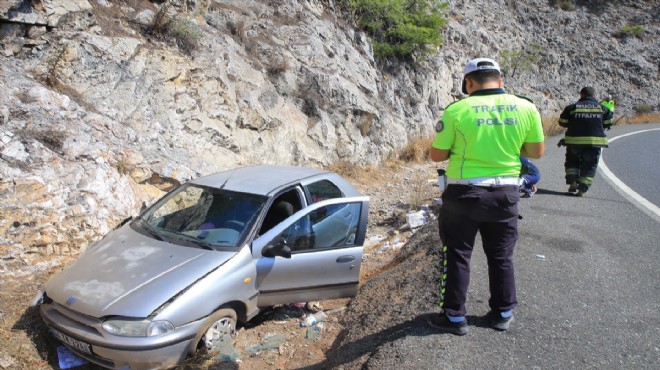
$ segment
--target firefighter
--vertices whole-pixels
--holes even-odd
[[[577,191],[576,195],[583,198],[592,184],[597,168],[602,148],[608,147],[608,140],[603,129],[609,129],[612,124],[612,111],[597,101],[595,97],[595,89],[591,87],[585,87],[580,90],[578,101],[565,107],[560,116],[559,125],[567,129],[563,141],[566,146],[565,169],[565,180],[569,187],[568,192],[572,194]]]

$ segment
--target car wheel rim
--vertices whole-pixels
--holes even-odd
[[[235,333],[235,321],[230,317],[224,317],[217,321],[209,328],[205,334],[204,338],[204,342],[207,350],[211,350],[219,347],[219,344],[226,340],[231,340]]]

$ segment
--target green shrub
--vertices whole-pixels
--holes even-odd
[[[621,37],[626,37],[633,36],[639,38],[641,38],[645,31],[643,25],[625,25],[627,26],[623,26],[616,36]]]
[[[572,0],[557,0],[556,3],[556,4],[560,9],[565,10],[573,10],[575,7],[574,1]]]
[[[164,40],[169,41],[174,41],[183,53],[190,54],[197,48],[198,42],[202,36],[202,32],[198,26],[191,20],[183,18],[176,18],[181,14],[176,11],[173,4],[173,0],[166,0],[160,7],[156,13],[150,25],[145,28],[145,32]],[[166,40],[170,38],[174,40]]]
[[[198,42],[202,36],[202,32],[195,23],[189,20],[176,20],[169,25],[169,31],[173,36],[175,38],[177,46],[186,54],[190,54],[197,48]]]
[[[375,55],[381,57],[397,57],[405,59],[417,54],[423,59],[427,55],[433,52],[435,47],[440,46],[444,41],[439,31],[446,25],[447,21],[444,17],[444,13],[448,5],[444,1],[434,0],[344,0],[356,19],[358,26],[363,28],[373,39],[373,46]]]
[[[510,78],[514,78],[518,71],[524,72],[532,70],[533,66],[537,64],[540,59],[541,55],[540,56],[541,48],[539,44],[531,44],[521,50],[505,50],[501,52],[501,56],[500,65],[505,75]]]

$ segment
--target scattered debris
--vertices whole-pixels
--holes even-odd
[[[261,340],[260,344],[254,344],[247,347],[248,354],[253,357],[265,350],[273,349],[277,349],[286,342],[286,337],[281,334],[268,334]]]
[[[428,205],[422,205],[420,210],[416,212],[412,212],[407,214],[407,225],[412,229],[417,228],[429,222],[434,217]]]
[[[301,327],[308,327],[321,322],[327,318],[327,314],[326,313],[322,311],[317,311],[319,312],[308,314],[305,318],[301,323]]]
[[[335,308],[334,308],[327,311],[326,313],[327,315],[331,315],[337,313],[342,312],[347,309],[347,306],[343,306]]]
[[[324,323],[322,322],[317,322],[307,328],[306,338],[312,340],[316,340],[319,338],[320,332],[323,327]]]
[[[322,305],[321,305],[320,301],[310,301],[312,302],[307,302],[306,307],[308,310],[313,311],[319,311],[323,309]]]
[[[213,349],[218,351],[217,357],[215,358],[221,362],[240,362],[238,358],[238,353],[233,346],[233,342],[231,336],[228,334],[224,334],[219,340],[217,346]]]
[[[87,364],[86,360],[79,357],[67,348],[63,346],[57,346],[57,352],[59,364],[60,369],[64,370],[80,366]]]
[[[547,257],[543,254],[536,254],[536,257],[540,259],[545,260],[546,258]]]

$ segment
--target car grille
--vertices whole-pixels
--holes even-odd
[[[42,303],[42,314],[48,326],[59,331],[77,341],[83,342],[91,345],[91,355],[83,352],[76,348],[61,341],[59,341],[72,351],[78,356],[101,366],[113,368],[115,362],[97,355],[94,352],[94,347],[91,342],[99,342],[103,341],[103,337],[100,331],[101,321],[95,318],[75,312],[51,300],[44,293],[44,303]],[[82,338],[74,334],[71,329],[80,332],[84,332],[88,334],[87,338]]]

